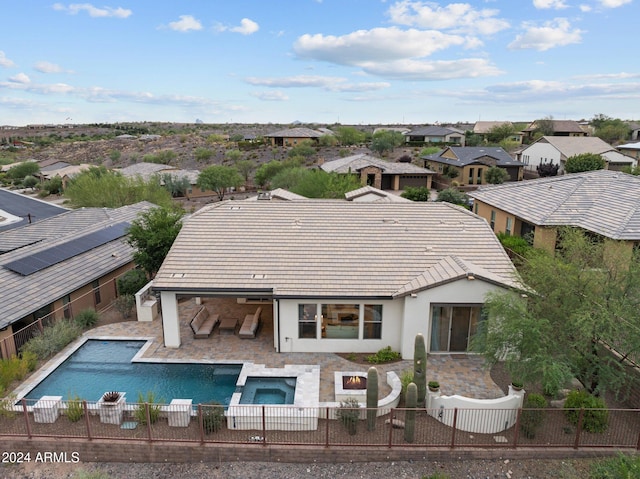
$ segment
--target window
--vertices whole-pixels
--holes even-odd
[[[506,222],[506,226],[505,233],[510,236],[512,234],[513,226],[513,220],[511,217],[507,217]]]
[[[483,169],[482,168],[478,168],[477,173],[477,184],[481,184],[482,182]]]
[[[474,213],[477,214],[478,214],[478,203],[476,202],[474,202]]]
[[[322,337],[329,339],[358,339],[359,335],[359,304],[322,304]]]
[[[363,339],[381,339],[382,321],[382,305],[370,305],[364,304],[364,334]]]
[[[469,171],[468,184],[473,184],[474,178],[474,168],[470,168]]]
[[[63,302],[63,314],[65,319],[70,319],[71,317],[71,298],[70,294],[65,296],[64,296],[62,300]]]
[[[317,336],[317,329],[316,325],[317,317],[317,304],[298,304],[299,317],[298,321],[299,325],[299,338],[310,338],[315,339]]]
[[[95,305],[97,305],[101,303],[101,299],[100,288],[99,280],[96,280],[92,282],[92,286],[94,295],[94,301]]]
[[[495,228],[496,214],[495,210],[492,210],[491,212],[490,221],[490,225],[493,231]]]

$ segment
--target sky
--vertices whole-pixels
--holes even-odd
[[[60,3],[37,0],[5,0],[1,2],[4,15],[0,36],[0,125],[160,121],[164,122],[255,123],[428,124],[488,120],[530,121],[541,118],[584,120],[599,114],[626,120],[640,120],[640,64],[638,60],[640,0],[471,0],[461,3],[403,0],[102,0],[98,3]]]

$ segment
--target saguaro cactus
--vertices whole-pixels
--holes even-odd
[[[412,382],[407,386],[406,407],[404,438],[407,443],[414,443],[417,400],[418,393],[416,384]]]
[[[421,334],[417,334],[414,343],[414,372],[413,381],[417,388],[417,401],[419,405],[424,405],[426,394],[426,385],[427,387],[426,379],[427,357],[424,336]]]
[[[366,396],[367,418],[367,429],[372,432],[375,428],[378,403],[378,370],[374,367],[369,367],[367,374],[367,387]]]

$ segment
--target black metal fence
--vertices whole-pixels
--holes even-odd
[[[517,409],[515,425],[499,432],[475,432],[486,430],[496,415],[503,417],[507,410],[460,409],[431,411],[420,409],[393,408],[388,414],[377,416],[381,410],[281,406],[265,405],[243,405],[226,408],[212,405],[129,403],[106,405],[102,402],[77,401],[45,396],[38,401],[22,400],[15,404],[7,399],[0,403],[0,437],[105,439],[167,442],[275,445],[358,446],[385,446],[390,448],[433,447],[466,448],[611,448],[640,450],[640,409],[580,410],[552,409]],[[607,416],[596,433],[587,423],[592,413]],[[453,416],[453,425],[447,426],[436,418],[442,412]],[[568,419],[567,411],[575,411],[573,422]]]

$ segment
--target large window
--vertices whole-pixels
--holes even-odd
[[[96,280],[92,282],[92,286],[94,295],[94,299],[95,305],[99,305],[101,302],[101,296],[99,280]]]
[[[364,332],[363,339],[381,339],[382,335],[382,305],[370,305],[364,304]]]
[[[511,217],[507,217],[506,222],[506,226],[505,233],[510,236],[512,234],[513,228],[513,220]]]
[[[431,332],[430,351],[435,352],[460,352],[467,351],[470,338],[477,332],[478,324],[481,319],[482,305],[433,305],[431,313]]]
[[[358,339],[359,335],[359,304],[322,304],[322,337],[329,339]]]
[[[490,223],[491,229],[495,231],[496,214],[495,210],[492,210],[491,212],[490,219]]]
[[[298,321],[299,327],[299,338],[311,338],[315,339],[317,336],[317,308],[316,304],[299,304],[298,307],[299,317]]]
[[[469,171],[468,185],[469,184],[473,184],[474,180],[474,168],[470,168]]]

